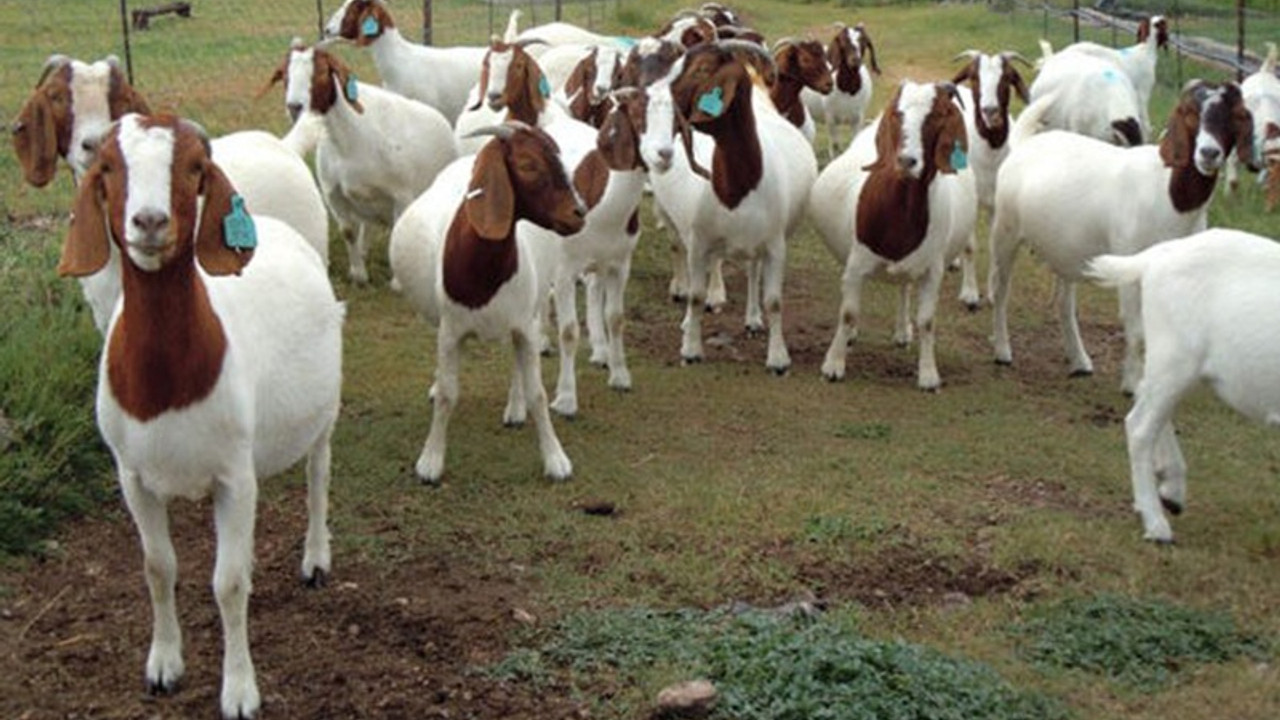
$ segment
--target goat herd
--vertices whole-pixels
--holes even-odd
[[[1075,321],[1075,281],[1088,277],[1119,288],[1126,341],[1123,388],[1137,396],[1126,422],[1137,510],[1152,541],[1173,539],[1161,507],[1182,508],[1186,469],[1169,419],[1181,394],[1203,378],[1237,410],[1270,423],[1280,422],[1280,332],[1257,318],[1280,316],[1280,248],[1265,238],[1205,226],[1218,171],[1235,159],[1280,175],[1280,91],[1274,47],[1262,70],[1242,84],[1194,81],[1185,86],[1157,145],[1147,113],[1165,21],[1142,22],[1136,46],[1115,50],[1082,42],[1045,55],[1030,87],[1016,68],[1020,54],[968,52],[952,82],[901,83],[879,117],[862,127],[878,65],[867,29],[840,25],[830,44],[785,37],[771,46],[722,5],[681,13],[649,38],[608,37],[560,22],[517,32],[516,19],[487,47],[430,48],[406,41],[382,0],[347,0],[325,27],[334,40],[309,47],[296,40],[270,82],[282,82],[294,127],[284,139],[252,130],[212,139],[190,120],[155,114],[111,59],[90,64],[52,56],[13,132],[27,181],[45,186],[63,157],[79,180],[74,212],[58,271],[80,278],[104,342],[97,402],[98,423],[116,462],[122,491],[141,535],[155,621],[145,680],[152,691],[171,691],[185,670],[174,598],[176,562],[166,520],[168,499],[213,494],[218,545],[214,587],[224,626],[223,715],[250,718],[261,704],[245,631],[258,480],[307,457],[309,523],[301,572],[321,584],[330,568],[327,500],[331,435],[339,407],[343,311],[326,274],[329,215],[348,244],[352,280],[367,282],[365,225],[388,226],[393,287],[438,329],[433,422],[415,471],[427,483],[443,476],[448,420],[458,398],[459,342],[472,335],[512,342],[516,364],[503,421],[518,425],[532,413],[547,477],[560,480],[573,473],[550,416],[576,414],[577,286],[584,283],[592,362],[608,367],[611,388],[631,388],[623,345],[623,302],[645,189],[676,242],[671,294],[687,301],[680,355],[689,364],[703,359],[702,314],[726,300],[719,262],[727,257],[747,266],[746,326],[768,334],[767,368],[781,375],[791,363],[783,333],[782,290],[788,238],[807,216],[844,269],[837,329],[820,372],[831,381],[844,378],[848,344],[857,332],[863,279],[876,276],[901,285],[895,340],[919,339],[918,386],[937,389],[934,316],[945,267],[957,259],[965,269],[961,300],[976,308],[981,299],[973,262],[979,207],[991,211],[989,292],[994,305],[995,361],[1012,362],[1006,317],[1013,260],[1024,242],[1057,274],[1067,357],[1073,374],[1093,371]],[[543,390],[539,359],[552,296],[561,363],[553,400]],[[338,38],[370,51],[385,86],[361,83],[333,50]],[[831,160],[820,173],[813,148],[815,117],[826,122]],[[846,150],[834,156],[841,123],[856,130]],[[1014,93],[1029,104],[1015,122],[1008,111]],[[909,319],[910,287],[919,286],[914,322]],[[302,158],[314,150],[315,176]]]

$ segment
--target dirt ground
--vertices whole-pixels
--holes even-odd
[[[264,703],[262,716],[276,718],[582,718],[565,689],[552,687],[538,693],[480,676],[473,669],[501,657],[517,622],[512,615],[530,589],[514,569],[509,576],[478,575],[462,561],[440,559],[424,565],[377,568],[345,564],[336,568],[330,587],[311,591],[298,582],[300,542],[306,526],[301,497],[279,506],[263,503],[259,509],[255,585],[250,608],[250,641]],[[0,716],[12,720],[162,718],[217,718],[221,660],[221,630],[209,583],[214,554],[209,504],[174,504],[174,539],[180,561],[178,603],[185,644],[186,674],[177,693],[168,697],[149,697],[143,689],[143,669],[150,636],[150,614],[137,539],[128,520],[87,520],[38,566],[0,579],[11,593],[0,598]]]

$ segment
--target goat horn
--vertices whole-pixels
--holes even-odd
[[[47,59],[40,76],[35,86],[40,87],[50,74],[64,66],[71,61],[68,56],[61,54],[53,54]]]
[[[973,60],[981,55],[980,51],[972,49],[968,49],[959,53],[952,58],[952,62],[958,61],[962,59]]]
[[[1017,51],[1004,51],[1000,55],[1007,60],[1015,60],[1022,63],[1025,66],[1029,68],[1034,67],[1034,64]]]
[[[507,124],[490,126],[478,128],[464,135],[463,138],[474,138],[488,136],[495,136],[502,140],[509,140],[517,130],[528,128],[524,124],[517,121],[513,121]]]
[[[939,87],[945,90],[953,100],[957,102],[963,110],[965,107],[965,103],[957,87],[954,83],[946,82],[938,83]]]
[[[793,36],[787,36],[776,40],[771,49],[775,52],[782,46],[786,44],[798,45],[801,41]]]
[[[847,30],[848,26],[844,22],[838,21],[832,22],[832,26],[842,30]]]
[[[672,21],[688,17],[700,18],[702,16],[700,12],[696,10],[686,8],[678,11],[671,17]]]

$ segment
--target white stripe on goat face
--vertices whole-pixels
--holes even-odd
[[[77,177],[83,175],[94,162],[102,138],[109,129],[112,122],[109,103],[111,66],[104,60],[89,64],[74,59],[71,63],[71,80],[70,84],[72,121],[71,135],[67,159]]]
[[[1196,168],[1202,175],[1212,176],[1221,168],[1226,158],[1226,151],[1214,130],[1224,133],[1228,137],[1232,137],[1231,108],[1225,106],[1226,100],[1224,96],[1226,89],[1222,87],[1204,90],[1205,96],[1200,105],[1200,125],[1197,133],[1193,158]],[[1251,152],[1252,148],[1244,151]]]
[[[674,64],[666,76],[652,83],[647,89],[648,99],[646,110],[646,128],[640,139],[640,152],[645,164],[655,172],[664,173],[671,168],[675,150],[675,138],[676,134],[674,102],[671,83],[682,74],[686,56],[681,56]]]
[[[926,119],[933,107],[937,92],[936,88],[931,84],[919,84],[908,82],[903,86],[897,109],[901,112],[901,145],[898,150],[899,164],[914,178],[919,178],[924,168],[926,157],[923,145],[922,130]]]
[[[509,46],[506,50],[498,51],[490,50],[488,57],[488,73],[487,94],[484,99],[492,111],[502,111],[505,107],[504,95],[510,69],[514,56],[514,49]]]
[[[147,271],[156,271],[162,266],[165,253],[171,249],[174,224],[171,217],[171,186],[175,139],[172,127],[159,126],[147,127],[142,122],[140,116],[131,114],[122,118],[117,138],[127,178],[123,221],[126,247],[129,257],[138,268]]]
[[[999,89],[1004,73],[1004,60],[998,56],[983,54],[978,59],[979,108],[988,127],[998,127],[1002,118]]]
[[[301,50],[292,50],[290,53],[286,79],[285,99],[286,107],[294,117],[294,108],[298,109],[298,115],[311,109],[311,88],[315,65],[314,48],[308,48]]]

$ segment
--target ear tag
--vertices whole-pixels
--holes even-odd
[[[231,210],[223,219],[224,240],[227,247],[239,251],[252,250],[257,246],[256,228],[254,223],[244,206],[244,200],[238,193],[231,196]]]
[[[344,89],[344,93],[348,102],[353,103],[357,101],[358,97],[358,78],[353,74],[349,75]]]
[[[966,152],[960,145],[959,141],[955,141],[949,160],[951,166],[958,171],[966,169],[968,165]]]
[[[539,91],[544,98],[549,98],[551,95],[551,86],[545,75],[542,75],[539,80]]]
[[[361,32],[364,37],[372,37],[378,35],[381,30],[381,26],[377,19],[369,15],[363,22],[361,26]]]
[[[700,110],[713,117],[718,117],[723,113],[724,109],[723,92],[722,88],[717,86],[700,96],[695,107]]]

